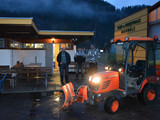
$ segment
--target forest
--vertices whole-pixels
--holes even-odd
[[[105,43],[109,43],[109,42],[114,36],[114,22],[120,19],[149,6],[141,5],[140,5],[124,7],[120,9],[116,9],[115,6],[114,6],[107,2],[103,0],[37,0],[5,0],[5,2],[1,3],[0,6],[0,17],[33,17],[38,29],[45,30],[57,30],[78,31],[95,31],[95,35],[92,39],[79,44],[79,46],[84,46],[82,47],[88,48],[88,44],[92,44],[91,43],[95,44],[96,48],[103,48]]]

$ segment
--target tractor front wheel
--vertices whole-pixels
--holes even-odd
[[[141,94],[140,92],[137,96],[140,101],[144,104],[146,104],[146,105],[155,103],[155,102],[157,98],[157,94],[156,89],[152,87],[148,84],[148,85],[145,86],[141,92]]]
[[[113,114],[117,112],[119,107],[119,102],[117,98],[113,97],[108,97],[105,102],[104,105],[104,110],[109,113]]]

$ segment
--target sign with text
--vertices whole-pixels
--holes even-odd
[[[126,36],[131,37],[147,37],[148,20],[148,8],[144,9],[131,15],[120,20],[116,22],[115,23],[115,30],[114,35],[115,39],[117,37],[122,37]]]

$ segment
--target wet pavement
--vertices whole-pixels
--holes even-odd
[[[30,93],[4,94],[0,94],[0,120],[136,120],[160,120],[160,96],[159,98],[156,103],[156,104],[145,106],[147,105],[143,105],[137,100],[136,96],[128,97],[124,98],[120,100],[120,106],[119,111],[115,114],[109,114],[104,111],[103,106],[104,108],[103,103],[97,104],[99,105],[94,105],[92,106],[87,104],[75,103],[71,106],[70,106],[68,110],[64,111],[60,111],[61,106],[63,105],[64,99],[64,95],[61,89],[61,86],[59,78],[59,74],[58,71],[55,77],[54,75],[54,84],[48,87],[52,87],[56,88],[54,92],[53,91],[47,92]],[[85,75],[85,79],[83,79],[75,80],[75,74],[70,74],[69,79],[70,77],[70,81],[74,84],[76,90],[80,85],[86,84],[84,85],[88,84],[88,74]],[[56,89],[61,92],[56,92],[55,93]],[[100,68],[99,71],[101,71]]]
[[[136,120],[159,120],[160,118],[160,99],[155,103],[157,104],[149,105],[143,105],[135,98],[137,97],[130,97],[124,98],[120,100],[120,106],[119,111],[115,114],[109,114],[104,111],[103,107],[103,103],[97,104],[99,105],[94,105],[92,106],[87,104],[75,103],[71,106],[70,106],[68,110],[64,111],[60,111],[60,108],[63,103],[64,99],[64,95],[63,94],[58,92],[53,92],[55,93],[46,93],[18,94],[6,94],[0,95],[0,120]]]

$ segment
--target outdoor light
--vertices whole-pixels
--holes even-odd
[[[53,43],[55,40],[55,38],[54,38],[51,39]]]
[[[100,50],[101,53],[105,51],[104,50]]]
[[[71,39],[74,41],[72,42],[75,42],[79,39],[76,38]]]
[[[125,41],[128,41],[129,39],[129,37],[125,37]]]
[[[92,80],[93,83],[99,83],[100,81],[100,77],[94,77]]]
[[[114,41],[115,40],[111,39],[110,43],[113,43]]]

